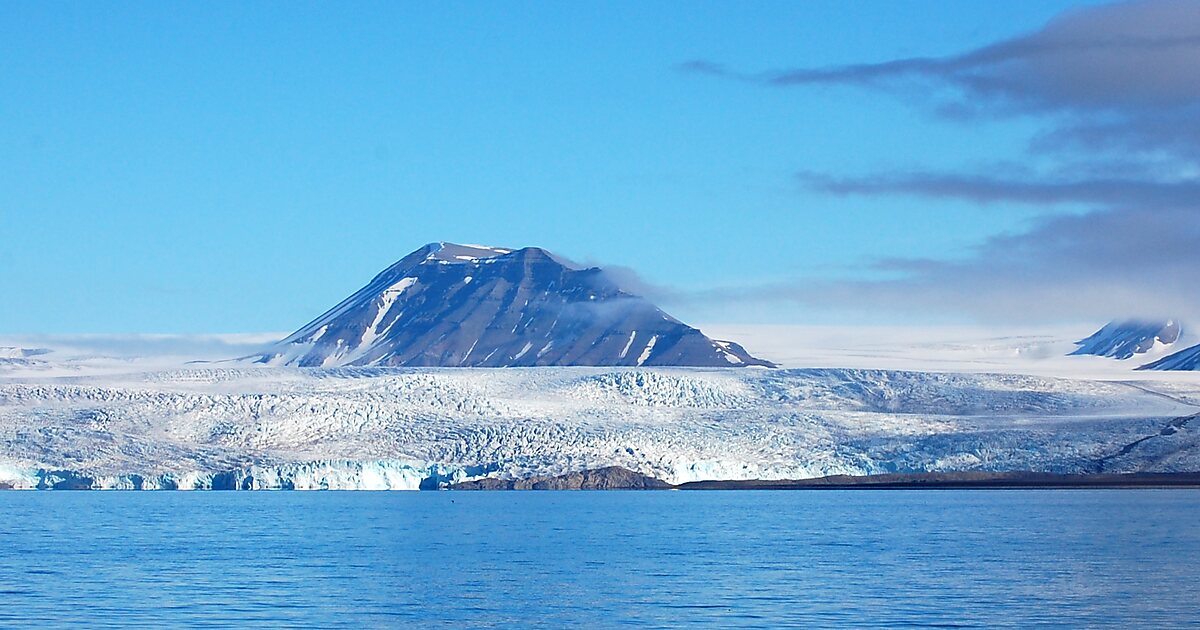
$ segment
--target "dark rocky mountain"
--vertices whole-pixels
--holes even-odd
[[[428,366],[497,367],[520,366],[772,366],[769,362],[752,357],[736,343],[713,340],[663,312],[643,298],[624,292],[598,268],[580,268],[539,248],[507,249],[435,242],[418,249],[379,274],[371,282],[338,305],[252,360],[265,363],[300,366]]]
[[[1180,339],[1181,325],[1174,320],[1158,321],[1148,321],[1130,320],[1121,322],[1111,322],[1092,335],[1075,343],[1079,346],[1071,355],[1092,355],[1120,359],[1128,359],[1138,354],[1143,354],[1160,347],[1172,345]]]
[[[1143,370],[1180,371],[1195,371],[1200,370],[1200,345],[1195,345],[1138,368],[1136,369]]]

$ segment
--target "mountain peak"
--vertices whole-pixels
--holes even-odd
[[[1180,325],[1174,318],[1156,321],[1138,320],[1112,321],[1090,336],[1077,342],[1078,347],[1071,355],[1092,355],[1120,359],[1128,359],[1137,354],[1144,354],[1159,348],[1171,345],[1178,341],[1182,330]]]
[[[426,252],[425,259],[448,263],[471,262],[512,253],[512,249],[470,244],[460,244],[445,242],[437,242],[426,245],[416,252]]]
[[[751,356],[737,343],[713,340],[673,318],[643,298],[624,292],[598,268],[580,268],[539,247],[514,249],[440,242],[425,245],[377,275],[368,285],[254,359],[264,363],[306,366],[455,366],[472,367],[541,366],[772,366]]]

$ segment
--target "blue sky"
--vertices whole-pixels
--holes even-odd
[[[1055,170],[1074,157],[1029,157],[1029,144],[1059,112],[959,117],[936,113],[920,98],[842,81],[779,89],[680,67],[700,59],[747,73],[950,56],[1035,31],[1066,10],[1089,3],[1038,1],[990,2],[436,3],[3,3],[0,15],[0,333],[287,331],[301,326],[412,249],[437,240],[548,248],[577,260],[628,267],[677,296],[668,307],[683,319],[816,322],[837,318],[813,299],[771,300],[763,295],[835,285],[835,296],[906,266],[869,265],[878,260],[969,260],[989,238],[1028,231],[1037,220],[1081,213],[1073,200],[1048,207],[1002,197],[981,203],[968,195],[831,191],[796,178],[801,172],[842,179],[899,171],[988,173],[996,164],[1028,164]]]

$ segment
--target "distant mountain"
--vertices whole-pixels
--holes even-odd
[[[47,354],[51,352],[49,349],[39,348],[23,348],[7,346],[0,346],[0,359],[24,359]]]
[[[45,362],[36,357],[50,353],[50,350],[41,348],[24,348],[8,346],[0,346],[0,370],[14,368],[41,366]]]
[[[530,366],[772,366],[769,362],[752,357],[737,343],[713,340],[663,312],[645,299],[622,291],[598,268],[580,268],[539,248],[510,249],[433,242],[404,257],[340,304],[253,359],[266,364],[301,366],[440,366],[487,367]]]
[[[1078,348],[1070,355],[1092,355],[1120,359],[1126,359],[1174,344],[1180,339],[1181,325],[1174,320],[1152,321],[1129,320],[1120,322],[1111,322],[1092,335],[1077,342]]]
[[[1143,366],[1136,369],[1140,370],[1183,371],[1195,371],[1200,370],[1200,345],[1196,345],[1185,349]]]

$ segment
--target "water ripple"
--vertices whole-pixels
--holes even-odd
[[[0,493],[0,627],[152,626],[327,627],[757,627],[804,626],[944,628],[1009,627],[1185,627],[1200,622],[1200,605],[1179,590],[1200,580],[1200,493],[1193,491],[1004,491],[637,493]]]

